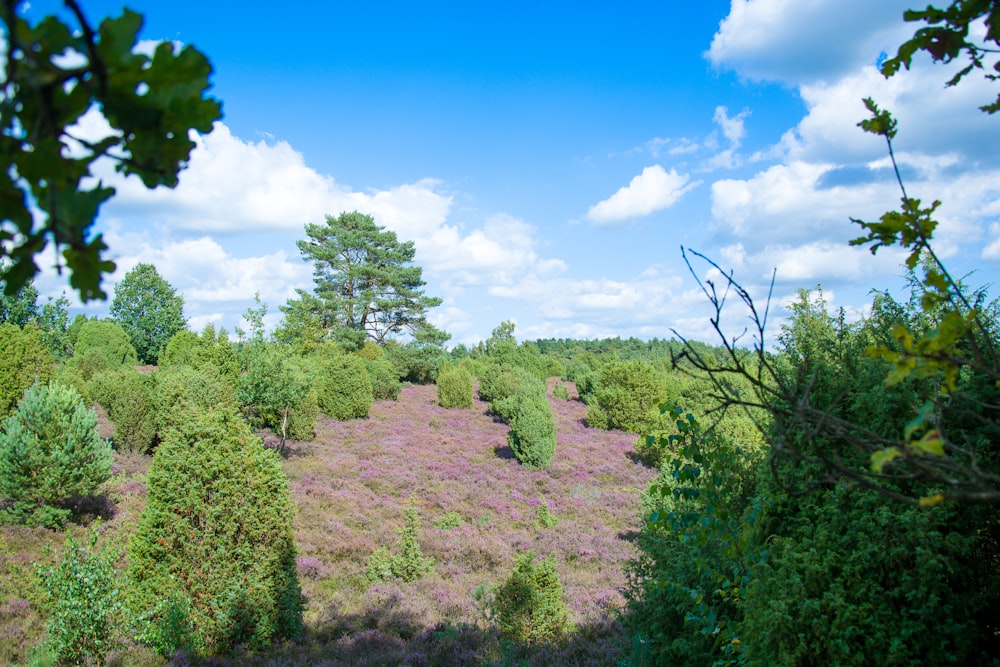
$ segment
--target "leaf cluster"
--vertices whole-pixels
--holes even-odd
[[[918,29],[911,38],[899,46],[896,56],[882,63],[881,70],[884,76],[891,77],[903,68],[909,69],[915,54],[919,51],[926,51],[935,62],[949,63],[965,54],[969,63],[961,69],[947,82],[946,86],[954,86],[974,70],[983,71],[986,78],[995,81],[1000,79],[1000,58],[989,66],[985,61],[988,55],[997,53],[1000,46],[1000,5],[994,0],[955,0],[943,9],[928,5],[925,10],[908,10],[904,12],[904,20],[908,22],[923,22],[927,26]],[[983,42],[974,41],[969,35],[975,24],[981,21],[986,28]],[[990,114],[1000,111],[1000,94],[997,100],[979,108]]]
[[[137,49],[142,16],[129,10],[92,27],[75,0],[65,2],[74,20],[71,25],[52,14],[33,26],[21,14],[21,0],[4,0],[0,10],[8,50],[0,88],[0,163],[8,166],[0,174],[0,243],[11,262],[0,274],[6,294],[13,294],[39,271],[34,258],[52,241],[70,271],[70,283],[84,301],[107,296],[100,287],[101,276],[114,270],[114,263],[105,258],[106,245],[101,234],[90,233],[100,207],[114,195],[114,190],[94,177],[93,166],[100,158],[112,158],[119,173],[138,176],[146,187],[175,186],[195,144],[188,132],[209,132],[221,113],[220,103],[206,95],[211,66],[203,54],[190,45],[177,50],[172,42],[160,42],[149,56]],[[74,129],[86,113],[100,113],[110,130],[102,139],[90,140]],[[40,210],[41,224],[35,224],[30,207]]]
[[[98,531],[95,525],[86,544],[80,544],[68,533],[58,564],[46,567],[36,566],[36,575],[42,588],[48,596],[49,617],[46,623],[47,636],[46,645],[59,662],[65,664],[84,664],[94,660],[100,665],[111,650],[118,617],[124,610],[112,556],[96,550]]]

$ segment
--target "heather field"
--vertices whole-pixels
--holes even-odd
[[[300,665],[495,665],[516,664],[613,665],[627,659],[631,644],[615,618],[623,603],[624,564],[637,553],[629,539],[640,526],[639,499],[654,473],[631,459],[634,435],[584,427],[585,404],[549,397],[558,427],[558,447],[551,467],[532,471],[519,465],[507,447],[507,426],[488,413],[487,404],[477,401],[472,410],[439,408],[435,386],[406,386],[397,401],[376,401],[367,419],[340,422],[321,419],[314,442],[294,443],[284,465],[298,509],[296,521],[300,582],[307,597],[306,634],[296,642],[273,648],[267,654],[215,661],[219,664]],[[507,576],[517,553],[530,550],[542,558],[554,552],[574,630],[561,645],[544,647],[502,646],[475,595],[476,588]],[[3,537],[0,584],[0,662],[23,660],[27,649],[41,639],[39,592],[32,582],[30,563],[51,558],[44,549],[62,545],[62,534],[6,526]],[[413,504],[421,520],[420,546],[435,563],[432,572],[409,584],[396,580],[371,584],[366,574],[366,560],[380,545],[395,551],[406,508]],[[101,538],[112,548],[124,545],[142,507],[147,457],[119,458],[109,496]],[[140,659],[155,665],[156,657],[132,649],[118,655],[121,665]],[[546,528],[538,518],[538,506],[544,500],[558,522]]]

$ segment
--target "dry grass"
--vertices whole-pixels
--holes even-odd
[[[639,497],[654,473],[631,461],[633,435],[587,429],[582,422],[587,409],[581,402],[550,398],[557,424],[558,446],[550,469],[523,469],[512,457],[506,441],[507,427],[488,414],[486,405],[477,400],[472,410],[439,408],[434,385],[405,387],[398,401],[376,401],[367,419],[346,422],[320,421],[314,442],[294,444],[284,465],[298,509],[296,520],[300,578],[307,601],[305,637],[261,655],[210,661],[219,664],[300,665],[474,665],[507,664],[613,665],[626,657],[629,643],[616,619],[624,583],[623,564],[637,553],[627,537],[639,528]],[[542,556],[555,552],[575,632],[557,647],[502,647],[473,597],[477,585],[498,581],[512,569],[515,554],[530,549]],[[64,536],[46,531],[5,528],[0,547],[0,663],[24,659],[26,648],[41,641],[43,618],[29,563],[45,558],[45,546],[59,547]],[[436,561],[433,572],[415,582],[368,583],[364,561],[379,545],[395,548],[405,509],[412,499],[422,520],[422,552]],[[107,545],[123,547],[141,511],[148,457],[118,458],[117,474],[107,487],[114,508],[102,530]],[[559,523],[551,529],[540,526],[535,515],[542,495]],[[457,512],[465,522],[451,529],[434,526],[434,519]]]

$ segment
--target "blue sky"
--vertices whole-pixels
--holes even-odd
[[[430,319],[464,344],[483,340],[501,320],[514,320],[518,338],[683,335],[710,341],[707,304],[680,257],[682,244],[712,257],[760,296],[777,268],[775,318],[795,291],[821,284],[830,303],[861,313],[873,289],[900,286],[900,254],[847,247],[858,230],[849,217],[874,218],[900,201],[882,141],[854,127],[866,115],[860,99],[870,95],[901,120],[896,148],[912,196],[943,200],[938,248],[956,272],[975,285],[995,283],[1000,273],[1000,123],[976,108],[996,97],[996,85],[973,76],[957,88],[944,89],[948,68],[919,59],[913,69],[886,82],[874,63],[914,31],[900,19],[911,0],[782,0],[594,3],[344,2],[270,3],[175,2],[130,2],[148,18],[142,38],[194,44],[214,63],[213,93],[223,101],[224,119],[197,147],[177,189],[151,192],[102,168],[119,196],[103,208],[99,222],[119,266],[112,283],[137,262],[152,262],[185,297],[187,317],[195,330],[211,321],[232,330],[258,290],[270,309],[272,327],[295,288],[311,286],[311,272],[294,247],[306,224],[346,210],[363,210],[416,246],[429,294],[445,299]],[[115,2],[85,2],[91,20],[121,11]],[[58,293],[65,285],[49,271],[38,281],[43,293]],[[746,315],[734,307],[726,317],[730,327],[741,329]],[[101,126],[90,118],[80,130],[100,136]],[[28,11],[37,16],[53,4],[37,1]]]

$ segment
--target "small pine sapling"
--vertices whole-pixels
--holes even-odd
[[[419,544],[420,520],[415,507],[411,504],[405,511],[405,524],[402,530],[397,553],[392,557],[390,566],[393,575],[407,582],[412,582],[429,572],[433,568],[434,562],[431,558],[424,556]]]
[[[14,414],[5,419],[0,430],[0,495],[15,502],[3,512],[9,520],[30,525],[61,526],[71,514],[69,506],[74,499],[95,494],[100,484],[111,478],[112,454],[111,444],[99,437],[96,413],[85,406],[77,391],[54,381],[48,384],[36,384],[26,391]]]
[[[543,528],[549,529],[553,528],[558,524],[559,520],[551,511],[547,502],[544,496],[539,496],[539,504],[536,511],[536,519],[539,525]]]

